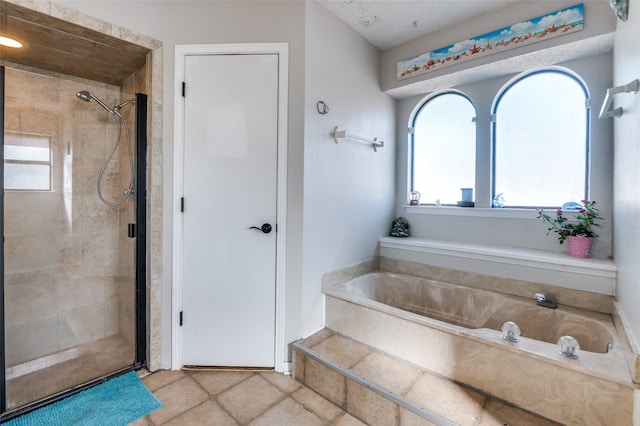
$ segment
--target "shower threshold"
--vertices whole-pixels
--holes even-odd
[[[11,411],[19,409],[68,391],[100,378],[131,367],[134,361],[134,349],[131,343],[118,335],[114,335],[94,341],[14,366],[7,368],[7,383],[6,387],[7,409]]]
[[[56,365],[82,356],[89,352],[88,345],[84,345],[80,346],[74,347],[36,359],[32,360],[10,367],[6,368],[6,380],[11,380],[37,371],[47,367],[51,367]]]

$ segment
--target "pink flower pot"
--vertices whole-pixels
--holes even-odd
[[[578,258],[584,258],[589,257],[593,239],[592,237],[588,237],[584,235],[580,235],[576,236],[568,236],[567,240],[569,251],[570,256]]]

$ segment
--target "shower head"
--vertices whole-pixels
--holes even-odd
[[[115,112],[111,109],[102,101],[97,97],[89,91],[84,90],[77,93],[76,96],[80,99],[84,101],[89,102],[92,100],[96,101],[99,105],[105,109],[109,114],[114,115],[115,115]]]
[[[76,96],[79,98],[87,102],[90,102],[91,100],[91,93],[87,91],[81,91],[76,94]]]

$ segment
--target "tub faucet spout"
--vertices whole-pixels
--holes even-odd
[[[537,301],[537,305],[548,308],[555,309],[557,308],[557,304],[553,301],[550,299],[548,299],[544,293],[537,293],[536,292],[535,297]]]

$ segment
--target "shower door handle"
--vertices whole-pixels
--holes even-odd
[[[261,226],[262,227],[252,226],[249,228],[247,229],[255,229],[260,231],[264,233],[264,234],[268,234],[272,231],[272,227],[270,224],[266,223]]]

